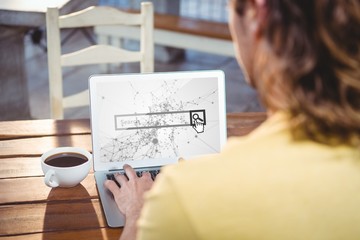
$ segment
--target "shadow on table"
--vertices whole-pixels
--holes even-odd
[[[48,201],[45,213],[43,229],[43,239],[102,239],[106,237],[102,235],[107,233],[101,231],[101,220],[101,208],[96,200],[92,200],[87,190],[81,184],[71,189],[59,188],[53,188],[50,192],[47,199]]]

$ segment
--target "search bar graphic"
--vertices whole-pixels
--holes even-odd
[[[175,111],[161,112],[140,113],[132,114],[114,115],[115,123],[115,130],[125,130],[146,129],[155,128],[176,127],[195,126],[197,122],[201,121],[202,125],[206,125],[206,115],[204,109],[198,110]]]

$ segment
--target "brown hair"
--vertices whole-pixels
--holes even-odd
[[[261,41],[255,57],[254,69],[250,69],[254,78],[255,84],[265,105],[271,110],[286,110],[291,114],[294,137],[305,137],[322,143],[331,144],[345,143],[350,144],[359,144],[360,134],[360,1],[353,0],[267,0],[264,8],[265,13],[261,23],[260,31]],[[236,0],[235,7],[238,14],[242,15],[246,8],[246,4],[254,4],[254,1]]]

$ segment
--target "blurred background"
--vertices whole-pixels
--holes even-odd
[[[34,27],[27,27],[16,35],[11,35],[18,43],[13,40],[9,41],[9,36],[4,33],[20,26],[6,26],[1,21],[3,12],[0,10],[0,29],[3,33],[0,38],[0,120],[35,119],[41,119],[50,118],[48,73],[46,43],[46,24]],[[174,71],[183,71],[221,69],[225,72],[226,80],[226,94],[227,112],[250,112],[265,111],[259,102],[256,91],[246,84],[241,70],[234,57],[189,49],[180,49],[163,46],[156,46],[155,51],[155,72]],[[161,14],[169,14],[181,17],[226,24],[228,16],[227,5],[227,0],[153,0],[155,12]],[[88,77],[93,74],[103,73],[99,66],[79,66],[65,68],[63,72],[64,84],[64,96],[88,88]],[[67,29],[60,32],[63,40],[62,47],[64,52],[70,51],[90,45],[92,41],[97,41],[92,29],[86,28],[79,30]],[[139,9],[141,0],[89,0],[80,2],[76,10],[92,5],[108,5],[126,9]],[[24,87],[23,94],[29,105],[29,113],[25,114],[17,108],[10,107],[6,102],[9,98],[17,98],[10,89]],[[14,73],[11,69],[15,61],[19,61],[19,57],[13,54],[23,54],[24,80],[19,87],[19,82],[1,84],[2,80],[12,78]],[[139,72],[139,64],[132,64],[112,65],[108,73],[120,73]],[[89,118],[89,107],[66,109],[64,118]],[[129,49],[139,48],[136,41],[123,39],[121,44]],[[22,43],[22,49],[15,51]]]

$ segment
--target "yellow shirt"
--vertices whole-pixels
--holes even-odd
[[[360,150],[345,146],[332,147],[309,141],[294,142],[291,137],[285,114],[277,113],[265,122],[251,134],[246,137],[230,139],[222,153],[216,156],[182,162],[176,165],[167,167],[162,171],[152,189],[146,196],[146,201],[138,225],[138,239],[168,239],[283,239],[360,239]]]

